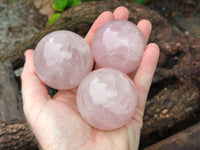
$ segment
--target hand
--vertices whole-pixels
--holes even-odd
[[[78,150],[76,149],[85,150],[131,150],[138,149],[141,129],[142,127],[144,110],[148,92],[159,56],[159,47],[155,44],[148,44],[143,55],[140,66],[135,74],[133,81],[135,84],[138,91],[139,101],[135,114],[130,122],[126,125],[116,130],[110,131],[100,131],[88,125],[81,117],[77,109],[76,102],[76,89],[64,91],[58,91],[52,99],[48,94],[45,84],[38,78],[33,65],[33,57],[34,51],[32,50],[25,51],[26,60],[23,72],[21,77],[22,79],[22,90],[24,109],[25,114],[30,125],[41,147],[46,150]],[[106,11],[99,16],[89,31],[85,39],[88,43],[90,45],[96,30],[105,23],[114,19],[128,19],[129,11],[124,7],[118,7],[113,13]],[[151,30],[151,25],[149,21],[145,20],[142,20],[137,24],[145,36],[147,41]]]

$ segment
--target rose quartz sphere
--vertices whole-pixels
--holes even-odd
[[[143,34],[137,26],[131,22],[126,20],[115,20],[107,23],[100,27],[95,34],[95,35],[92,42],[92,50],[93,56],[97,64],[101,67],[108,67],[117,69],[122,71],[126,73],[129,73],[133,71],[137,68],[139,64],[144,50],[146,45],[146,41],[144,36]]]
[[[71,89],[77,86],[80,82],[84,76],[90,72],[93,66],[93,59],[92,54],[90,48],[83,38],[77,34],[70,31],[59,30],[61,31],[56,31],[49,34],[42,38],[35,48],[34,59],[34,64],[36,72],[39,77],[44,83],[53,88],[62,90]]]
[[[121,127],[130,121],[133,116],[136,109],[138,99],[137,96],[137,92],[135,87],[133,83],[127,75],[120,71],[115,69],[109,68],[103,68],[94,71],[87,75],[81,82],[78,89],[77,94],[77,103],[78,109],[81,115],[85,121],[92,126],[98,129],[105,130],[111,130],[116,129]]]

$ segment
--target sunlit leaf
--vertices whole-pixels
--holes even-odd
[[[68,0],[68,7],[73,7],[82,3],[82,1],[80,0]]]
[[[66,7],[73,7],[82,3],[82,1],[80,0],[54,0],[53,8],[57,11],[61,11],[61,12],[65,10]]]
[[[57,13],[53,15],[49,20],[46,25],[49,25],[53,23],[60,17],[61,13]]]
[[[57,11],[65,11],[63,10],[67,7],[68,3],[69,0],[54,0],[53,8]]]

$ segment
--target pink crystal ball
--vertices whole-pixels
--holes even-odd
[[[85,75],[89,73],[92,69],[93,65],[93,57],[90,48],[86,42],[82,37],[75,33],[69,31],[59,30],[61,31],[56,31],[49,34],[40,40],[35,49],[34,58],[34,64],[36,72],[39,77],[44,83],[53,88],[62,90],[71,89],[77,86]]]
[[[93,56],[97,64],[101,67],[108,67],[117,69],[122,71],[126,73],[129,73],[135,70],[138,66],[144,50],[146,45],[146,41],[144,36],[143,34],[137,26],[131,22],[126,20],[115,20],[107,23],[100,27],[95,34],[95,35],[92,42],[92,50]]]
[[[130,121],[133,116],[136,109],[137,103],[137,92],[135,86],[128,76],[124,73],[118,70],[110,68],[101,68],[90,73],[82,80],[79,86],[77,93],[77,99],[76,97],[78,109],[81,115],[85,121],[92,126],[98,129],[105,130],[111,130],[119,128],[126,124]]]

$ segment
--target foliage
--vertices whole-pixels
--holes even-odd
[[[60,17],[61,13],[55,13],[48,21],[46,25],[49,25],[53,23]]]
[[[135,2],[142,5],[143,3],[144,5],[145,0],[134,0]]]
[[[65,10],[66,7],[73,7],[77,5],[81,4],[82,1],[80,0],[54,0],[53,8],[57,11],[61,11],[61,12]]]
[[[59,13],[54,14],[49,20],[47,23],[47,25],[49,25],[53,23],[60,17],[61,13],[62,12],[64,11],[66,7],[73,7],[82,3],[82,1],[80,0],[54,0],[53,7],[55,10],[59,12]]]
[[[154,0],[134,0],[135,2],[142,5],[149,2],[154,3]]]
[[[15,2],[17,0],[10,0],[11,2]]]
[[[93,1],[103,1],[101,0],[85,0],[86,2]]]

